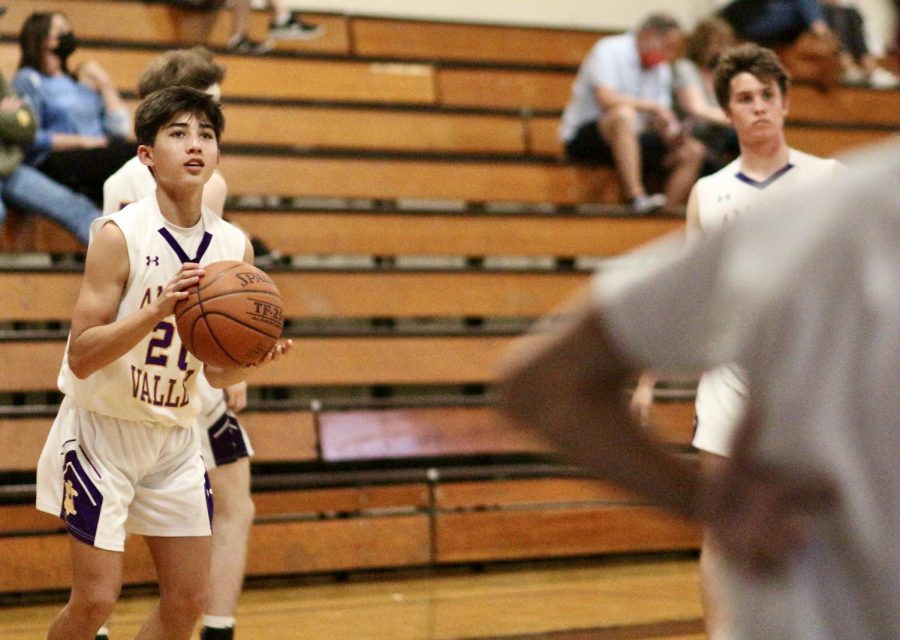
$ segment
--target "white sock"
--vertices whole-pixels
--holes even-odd
[[[109,636],[109,630],[108,628],[105,624],[99,628],[96,633],[96,635],[104,635]]]
[[[235,625],[235,617],[203,615],[203,626],[208,628],[221,629],[233,628]]]
[[[290,19],[291,15],[290,11],[286,11],[282,12],[275,13],[274,22],[277,25],[283,25],[287,23]]]

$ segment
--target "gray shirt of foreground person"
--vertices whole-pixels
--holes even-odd
[[[744,365],[757,420],[749,450],[763,461],[829,476],[838,488],[837,506],[813,518],[810,540],[779,574],[751,578],[731,567],[727,578],[737,640],[849,640],[895,640],[900,637],[900,389],[900,174],[900,144],[892,144],[846,160],[850,169],[840,178],[771,202],[771,211],[747,217],[687,251],[679,241],[655,250],[637,267],[595,278],[593,297],[611,340],[637,370],[701,371],[734,359]]]

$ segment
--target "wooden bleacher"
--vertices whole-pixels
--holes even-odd
[[[546,444],[500,417],[488,406],[497,357],[532,319],[551,310],[589,276],[572,265],[576,259],[614,256],[681,227],[681,218],[630,218],[618,215],[619,187],[610,170],[569,165],[561,159],[555,131],[579,61],[602,33],[315,14],[310,19],[327,27],[323,39],[280,45],[272,56],[246,57],[221,54],[228,19],[211,22],[209,42],[227,69],[223,169],[231,192],[228,217],[287,257],[270,269],[285,296],[296,353],[252,378],[251,407],[241,418],[253,435],[256,519],[249,551],[248,576],[266,576],[697,548],[698,531],[615,490],[579,479],[573,470],[555,463]],[[55,380],[80,276],[77,264],[61,267],[0,268],[0,288],[7,300],[0,313],[0,565],[0,594],[64,589],[68,585],[67,542],[57,519],[36,512],[29,503],[35,462],[54,413]],[[35,10],[64,10],[84,44],[77,56],[100,60],[134,105],[134,81],[151,58],[183,39],[176,9],[129,0],[16,0],[0,25],[0,70],[9,77],[19,57],[12,37],[24,16]],[[793,88],[789,140],[799,148],[824,155],[883,138],[900,127],[899,92],[840,87],[825,95],[801,84]],[[13,213],[0,240],[0,251],[67,254],[81,250],[72,237],[46,221]],[[677,388],[669,396],[660,391],[652,422],[674,453],[688,454],[692,416],[691,391]],[[328,269],[290,266],[292,257],[372,256],[371,267]],[[151,582],[153,570],[144,546],[132,540],[127,551],[126,584]],[[408,257],[461,258],[465,267],[414,269],[393,266]],[[551,260],[551,267],[485,267],[493,257]],[[264,34],[267,15],[253,15],[252,36]]]

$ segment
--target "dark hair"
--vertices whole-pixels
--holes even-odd
[[[220,107],[210,95],[193,88],[180,86],[161,89],[147,96],[138,106],[135,116],[135,132],[138,144],[152,146],[160,129],[178,114],[189,113],[197,118],[207,120],[213,128],[217,141],[221,140],[221,134],[224,128],[224,117]]]
[[[44,46],[50,32],[52,19],[58,12],[34,12],[24,22],[19,33],[20,57],[18,68],[30,67],[45,75],[47,71],[44,54]]]
[[[718,40],[730,45],[735,39],[734,31],[730,24],[721,18],[712,17],[704,20],[697,24],[685,44],[684,56],[699,66],[706,66],[709,58],[709,47]]]
[[[716,67],[714,75],[714,88],[717,100],[722,108],[728,111],[732,79],[741,73],[750,73],[762,82],[768,83],[774,81],[780,88],[782,95],[786,97],[790,84],[790,77],[775,53],[770,49],[751,43],[747,43],[727,50]]]
[[[225,69],[214,61],[209,50],[202,46],[197,46],[189,49],[179,49],[166,52],[152,61],[144,71],[138,82],[138,93],[142,99],[160,89],[173,86],[185,86],[204,91],[214,84],[221,83],[225,74]]]
[[[675,30],[681,31],[681,27],[675,18],[671,14],[660,12],[650,14],[642,20],[638,27],[638,31],[648,31],[660,34],[664,34],[670,31]]]

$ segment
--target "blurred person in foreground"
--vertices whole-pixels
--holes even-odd
[[[706,524],[723,555],[723,595],[733,613],[734,640],[847,640],[894,640],[900,636],[900,546],[900,470],[895,453],[900,449],[900,397],[895,388],[900,371],[900,193],[900,145],[894,142],[849,160],[846,173],[761,202],[759,214],[744,216],[692,243],[675,237],[644,250],[632,268],[598,275],[574,313],[512,353],[501,391],[501,403],[515,418],[555,441],[561,452],[593,475],[615,483],[677,513]],[[746,376],[749,403],[744,421],[731,444],[731,456],[718,476],[703,480],[693,467],[666,452],[633,417],[622,394],[627,381],[640,370],[699,372],[731,362],[739,363]]]

